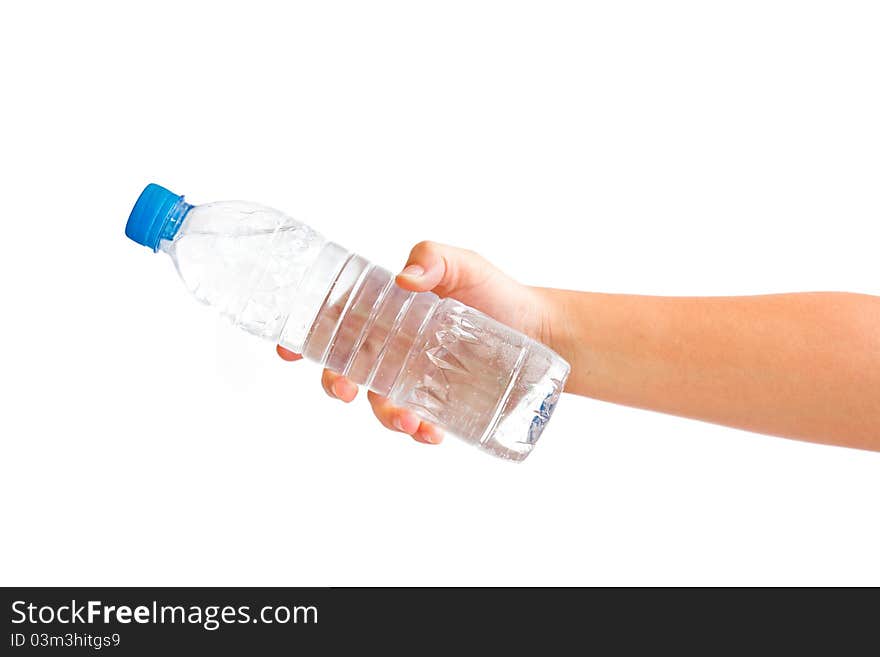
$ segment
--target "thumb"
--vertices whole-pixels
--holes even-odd
[[[433,291],[444,298],[459,289],[481,284],[495,271],[493,266],[479,255],[471,251],[429,241],[419,242],[411,251],[406,265],[396,279],[397,284],[404,289],[417,292]]]

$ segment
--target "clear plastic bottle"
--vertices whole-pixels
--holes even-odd
[[[412,293],[394,285],[394,275],[326,239],[307,226],[273,209],[251,203],[232,201],[191,206],[180,196],[152,183],[139,196],[126,225],[126,235],[138,243],[170,255],[182,279],[197,299],[214,307],[242,329],[279,344],[359,383],[502,459],[522,460],[529,454],[553,411],[569,371],[569,365],[549,348],[453,299],[441,299],[433,293]]]

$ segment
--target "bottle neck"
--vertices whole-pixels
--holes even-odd
[[[170,242],[174,239],[185,219],[188,213],[194,206],[186,202],[182,196],[167,214],[159,236],[159,244],[166,240]]]

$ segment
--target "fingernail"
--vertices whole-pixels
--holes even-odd
[[[406,277],[415,279],[419,278],[424,275],[425,271],[421,265],[415,264],[406,266],[401,272],[401,275]]]
[[[352,389],[353,385],[346,380],[341,378],[334,381],[332,388],[335,396],[339,399],[345,402],[348,402],[352,396]]]
[[[411,435],[419,426],[420,421],[417,416],[406,410],[400,410],[394,417],[392,421],[393,424],[398,430]]]
[[[428,427],[423,426],[416,434],[418,438],[430,444],[439,444],[442,440],[442,433],[437,429],[431,425],[426,426]]]

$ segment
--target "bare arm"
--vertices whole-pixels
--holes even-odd
[[[599,294],[543,289],[550,315],[544,338],[573,364],[567,391],[599,399],[786,437],[880,451],[880,297],[842,293],[811,293],[740,297],[655,297]]]
[[[396,283],[412,291],[427,291],[456,298],[547,344],[570,362],[572,368],[565,392],[784,437],[880,451],[880,297],[829,292],[740,297],[661,297],[605,294],[530,287],[518,283],[473,252],[424,241],[415,247]],[[371,392],[368,397],[378,419],[389,429],[404,432],[425,443],[439,443],[442,435],[438,428]],[[329,395],[349,403],[357,393],[357,385],[326,369],[321,382]],[[278,348],[283,359],[294,360],[299,356]]]

